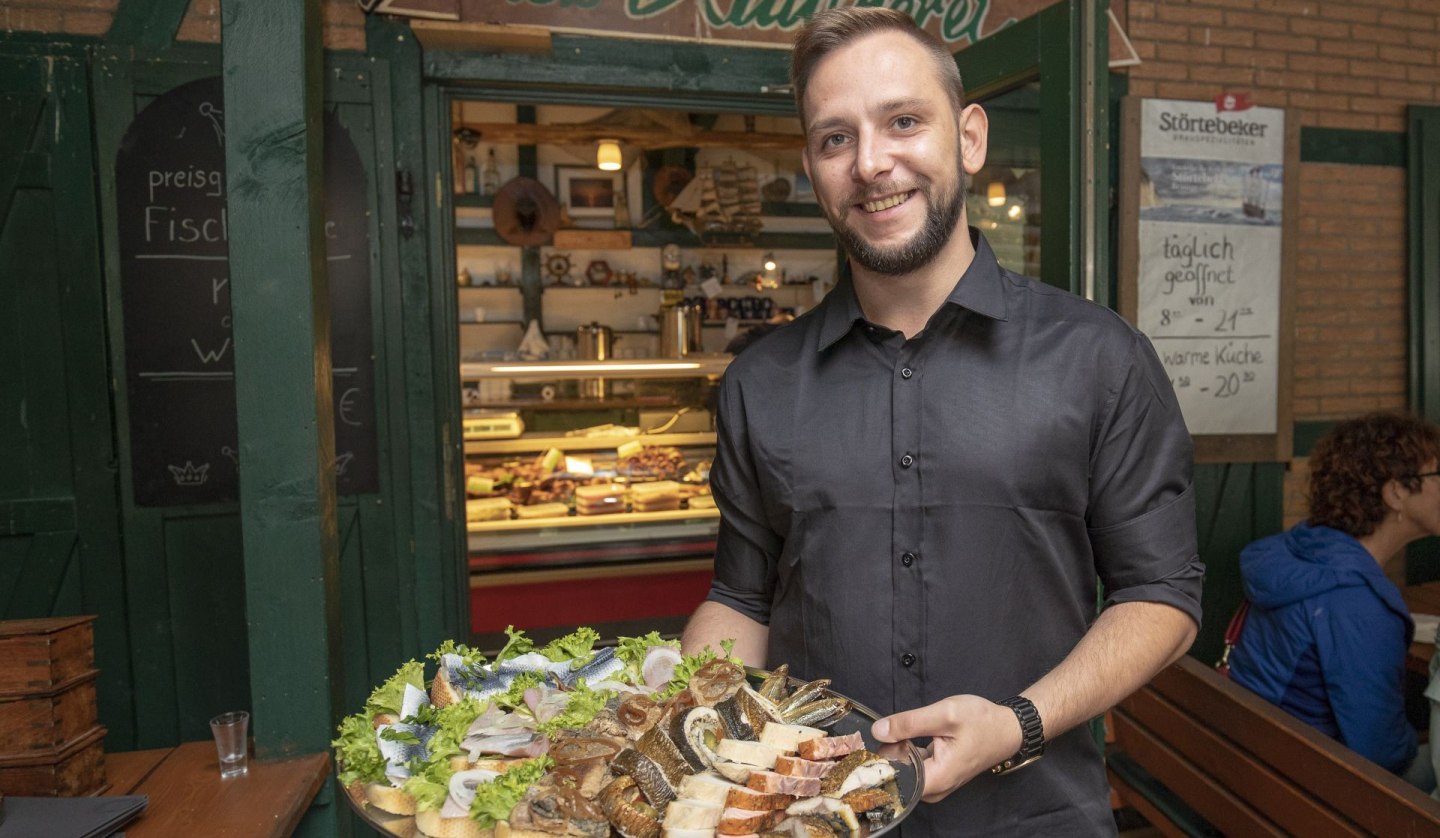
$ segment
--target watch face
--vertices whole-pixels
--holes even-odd
[[[671,243],[664,246],[662,250],[662,267],[668,271],[678,270],[680,266],[680,248],[678,244]]]

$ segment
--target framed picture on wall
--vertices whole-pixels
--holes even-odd
[[[555,166],[557,198],[573,218],[600,218],[615,219],[617,201],[624,203],[625,186],[623,172],[606,172],[590,166]]]

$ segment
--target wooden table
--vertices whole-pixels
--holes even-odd
[[[1401,588],[1402,596],[1412,614],[1440,615],[1440,581]],[[1435,650],[1434,637],[1423,637],[1417,636],[1411,646],[1407,658],[1407,668],[1428,678],[1430,661]]]
[[[179,747],[105,755],[108,795],[148,794],[148,810],[124,830],[128,838],[189,834],[249,836],[290,836],[330,773],[330,758],[325,752],[279,761],[256,762],[252,757],[247,775],[223,780],[219,775],[218,758],[213,741],[186,742]]]

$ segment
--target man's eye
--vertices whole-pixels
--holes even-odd
[[[846,139],[845,135],[839,134],[832,134],[822,138],[822,147],[836,147],[844,143]]]
[[[903,116],[895,119],[895,126],[903,130],[907,130],[914,127],[918,124],[916,118],[909,116]]]

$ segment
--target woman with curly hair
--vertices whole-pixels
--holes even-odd
[[[1404,694],[1405,661],[1415,628],[1399,590],[1385,575],[1384,566],[1411,541],[1440,533],[1440,434],[1434,426],[1412,416],[1378,413],[1340,423],[1317,444],[1311,455],[1308,520],[1281,534],[1257,540],[1241,551],[1240,564],[1245,594],[1252,607],[1230,661],[1231,678],[1362,755],[1428,791],[1436,784],[1427,749],[1417,749],[1417,736],[1406,718]]]

